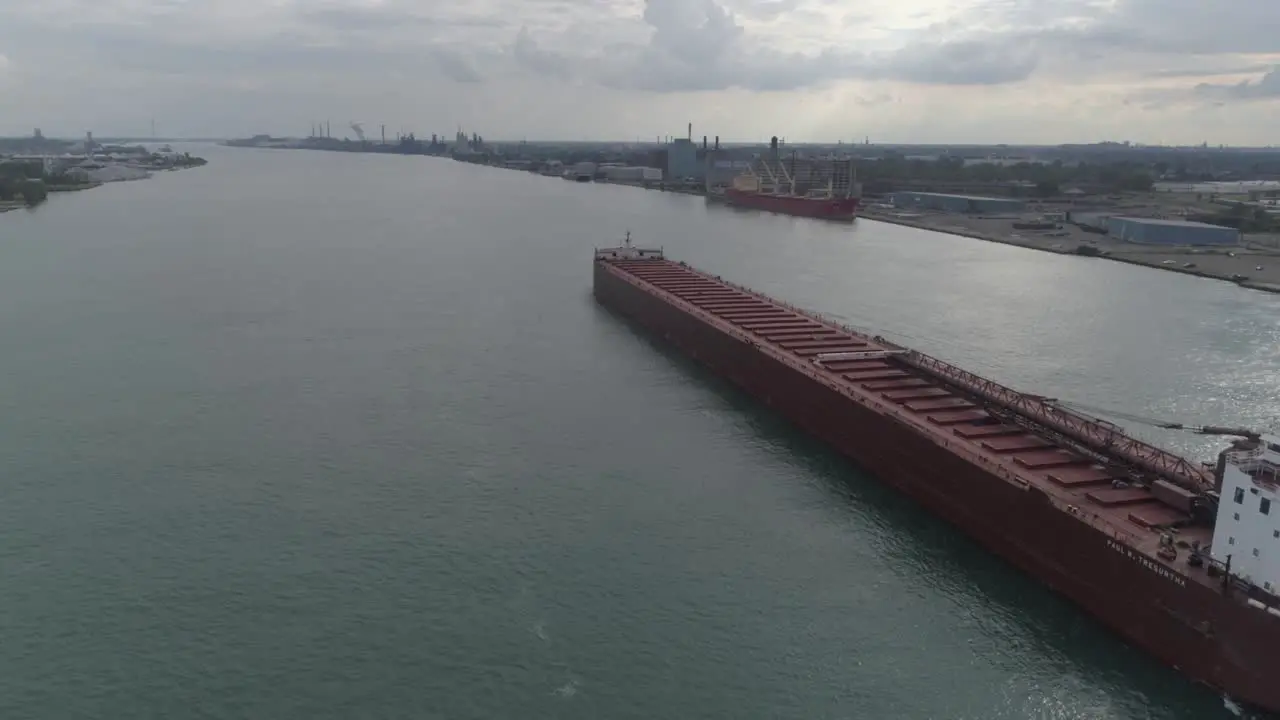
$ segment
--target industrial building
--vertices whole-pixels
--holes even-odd
[[[698,178],[702,176],[703,165],[698,159],[697,146],[688,138],[676,138],[666,147],[667,161],[665,170],[667,178],[677,180],[688,177]]]
[[[639,166],[631,166],[611,165],[599,167],[599,174],[603,179],[615,182],[628,183],[660,182],[663,178],[663,169]]]
[[[1240,234],[1237,229],[1189,221],[1146,218],[1122,217],[1114,217],[1107,218],[1107,232],[1113,239],[1136,243],[1178,246],[1218,246],[1239,244]]]
[[[907,192],[893,192],[891,196],[893,205],[898,208],[910,208],[936,210],[957,213],[1015,213],[1024,211],[1026,202],[1015,198],[998,198],[922,192]]]
[[[713,159],[709,158],[705,164],[705,181],[710,186],[726,186],[731,184],[735,178],[744,173],[754,165],[752,158],[736,158],[732,157],[720,158]]]
[[[714,162],[717,166],[721,162],[719,136],[715,137],[713,146],[709,144],[708,136],[703,136],[700,147],[694,142],[692,124],[689,124],[687,138],[672,138],[660,143],[660,147],[652,152],[644,163],[649,167],[661,169],[666,181],[679,183],[691,179],[695,181],[706,181],[709,174],[712,184],[726,182],[725,178],[709,167]]]
[[[1105,233],[1108,229],[1108,223],[1111,217],[1110,213],[1098,212],[1082,212],[1074,211],[1068,211],[1066,219],[1068,223],[1072,223],[1088,231],[1099,233]]]

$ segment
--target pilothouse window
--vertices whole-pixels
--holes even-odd
[[[1263,498],[1260,502],[1260,512],[1264,515],[1269,515],[1271,507],[1271,500],[1267,498]]]
[[[1244,488],[1236,488],[1234,494],[1234,502],[1238,504],[1243,504],[1244,494]]]

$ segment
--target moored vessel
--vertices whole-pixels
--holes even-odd
[[[773,137],[768,153],[759,157],[714,198],[729,205],[791,215],[839,221],[855,220],[860,201],[852,160],[846,159],[817,160],[792,156],[784,160],[778,155],[778,139]],[[710,201],[713,195],[709,189],[707,196]]]
[[[661,248],[636,248],[628,238],[620,247],[595,249],[592,290],[600,303],[665,340],[751,394],[1007,560],[1070,599],[1125,639],[1191,678],[1257,708],[1280,712],[1280,479],[1280,438],[1241,429],[1204,427],[1182,429],[1234,439],[1212,466],[1193,462],[1128,436],[1121,428],[1056,401],[1016,391],[881,337],[856,331],[668,259]]]

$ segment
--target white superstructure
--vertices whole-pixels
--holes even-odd
[[[631,241],[631,234],[628,230],[622,246],[610,248],[595,248],[593,257],[597,260],[664,260],[663,248],[640,248],[633,245]]]
[[[1229,562],[1231,573],[1275,593],[1280,593],[1280,436],[1262,435],[1256,448],[1226,452],[1224,459],[1219,507],[1211,549],[1212,558],[1223,563]]]

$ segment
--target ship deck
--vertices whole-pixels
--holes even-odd
[[[604,260],[619,276],[731,335],[755,344],[758,348],[882,414],[893,417],[919,430],[947,449],[989,469],[1007,482],[1041,489],[1064,513],[1069,513],[1146,557],[1151,562],[1195,582],[1216,587],[1222,582],[1187,564],[1185,545],[1197,540],[1207,549],[1213,532],[1208,527],[1191,527],[1173,531],[1179,547],[1178,558],[1170,562],[1157,557],[1161,533],[1188,516],[1141,487],[1114,488],[1112,483],[1124,475],[1074,449],[1070,444],[1005,421],[984,409],[981,400],[900,359],[901,347],[860,333],[670,260]],[[817,356],[830,353],[869,354],[864,358],[855,355],[814,363]]]

